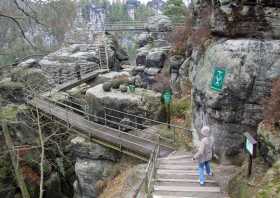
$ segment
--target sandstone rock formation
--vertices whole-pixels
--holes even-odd
[[[72,146],[72,150],[74,154],[75,161],[75,171],[77,179],[74,183],[75,198],[93,198],[97,197],[97,192],[96,185],[98,181],[103,180],[107,177],[110,176],[110,172],[114,163],[118,158],[116,153],[108,149],[96,144],[94,144],[80,137],[77,137],[71,140]]]
[[[41,60],[39,61],[39,65],[42,70],[49,75],[52,84],[65,82],[69,80],[77,78],[77,65],[82,75],[99,68],[101,64],[106,63],[105,57],[100,56],[100,47],[98,47],[100,44],[97,38],[91,43],[78,43],[62,48],[57,51],[46,56]],[[127,53],[120,47],[118,43],[112,35],[106,34],[102,41],[106,48],[108,56],[108,63],[109,69],[119,70],[121,63],[127,61],[128,57]],[[27,64],[21,63],[22,66]]]
[[[278,29],[273,27],[279,23],[279,8],[271,6],[242,5],[237,3],[237,1],[232,1],[221,6],[215,5],[213,11],[212,35],[216,37],[202,50],[194,49],[190,58],[186,62],[190,67],[190,78],[193,84],[193,126],[198,132],[204,124],[208,124],[213,132],[215,151],[223,156],[230,156],[236,154],[241,151],[243,140],[243,133],[247,131],[256,134],[257,127],[262,118],[262,98],[270,94],[271,84],[272,79],[280,76],[280,52],[280,42],[278,34]],[[223,89],[219,92],[215,91],[210,88],[213,75],[213,70],[217,67],[225,69],[226,72]],[[202,6],[210,2],[204,1],[194,5],[195,12],[200,12]],[[196,25],[199,25],[199,19],[196,19]],[[265,28],[259,28],[265,23]],[[243,32],[242,27],[246,27]]]
[[[142,116],[154,119],[157,117],[159,106],[160,108],[160,93],[158,93],[148,90],[137,88],[134,93],[128,92],[124,93],[119,90],[114,89],[110,92],[104,92],[103,87],[102,89],[102,84],[96,86],[89,89],[86,94],[86,99],[89,105],[89,111],[95,115],[99,115],[100,117],[104,117],[104,107],[111,108],[138,116]],[[120,119],[115,120],[113,121],[120,122],[124,118],[130,118],[130,116],[126,115],[116,112],[107,111],[107,113]],[[132,119],[134,122],[134,116]]]
[[[167,32],[171,31],[173,28],[171,21],[168,16],[160,15],[151,17],[145,25],[145,27],[149,33],[144,33],[140,35],[137,42],[139,47],[141,48],[137,49],[136,62],[136,66],[145,66],[144,70],[139,70],[132,75],[137,75],[141,77],[143,82],[145,86],[153,84],[155,76],[161,71],[168,59],[169,51],[171,48],[170,44],[167,40]]]
[[[169,18],[169,17],[162,15],[151,16],[147,21],[149,22],[144,26],[147,31],[154,32],[167,32],[172,30],[173,28],[172,24]]]

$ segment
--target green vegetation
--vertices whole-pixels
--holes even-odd
[[[11,105],[3,107],[0,109],[0,120],[9,120],[13,121],[16,120],[17,108],[18,107],[14,105]]]
[[[181,118],[185,118],[187,111],[191,110],[190,109],[190,105],[191,106],[190,100],[188,100],[185,98],[182,98],[178,99],[174,99],[172,103],[171,104],[171,116],[174,117]]]
[[[186,13],[186,8],[184,2],[181,0],[169,0],[166,2],[166,6],[163,13],[168,16],[170,16],[173,21],[176,22],[182,21],[182,18],[183,20]]]

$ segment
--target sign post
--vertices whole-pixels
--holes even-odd
[[[248,166],[248,175],[246,176],[250,177],[251,176],[252,168],[253,158],[257,157],[256,156],[256,151],[257,141],[247,132],[244,134],[245,138],[245,150],[248,154],[249,155]]]
[[[214,70],[211,82],[211,89],[217,91],[221,92],[220,91],[222,90],[224,82],[226,72],[225,69],[216,67]]]
[[[162,92],[162,96],[161,96],[163,101],[165,105],[165,108],[167,117],[168,127],[170,130],[171,114],[171,110],[170,105],[172,100],[172,96],[173,94],[171,89],[166,89]]]

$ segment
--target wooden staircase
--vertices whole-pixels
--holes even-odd
[[[213,177],[206,177],[206,182],[204,186],[200,186],[198,176],[198,169],[197,162],[193,161],[192,158],[193,155],[190,153],[186,153],[188,154],[180,155],[173,154],[165,158],[159,158],[157,164],[156,176],[155,177],[153,193],[152,197],[155,198],[222,198],[224,197],[218,184]]]

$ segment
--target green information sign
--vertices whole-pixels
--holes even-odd
[[[162,96],[163,100],[165,104],[170,104],[172,99],[172,91],[169,89],[167,89],[163,91]]]
[[[129,91],[132,93],[136,92],[135,91],[135,85],[128,85]]]
[[[219,68],[215,68],[214,70],[212,79],[211,84],[211,88],[216,91],[221,91],[223,87],[225,75],[226,72],[225,69]]]

